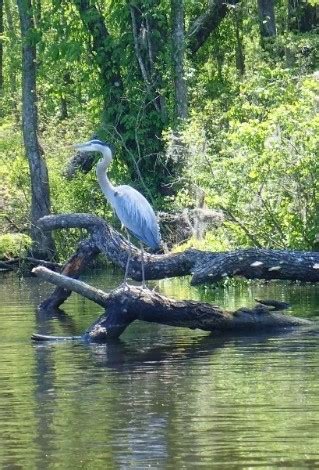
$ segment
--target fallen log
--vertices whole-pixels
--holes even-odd
[[[161,255],[145,253],[145,279],[161,279],[167,277],[182,276],[192,274],[191,284],[195,285],[202,283],[214,283],[226,277],[241,276],[250,279],[264,279],[269,280],[274,279],[297,280],[307,282],[319,282],[319,252],[310,252],[290,250],[277,250],[254,248],[250,248],[228,252],[209,252],[191,249],[179,253],[161,254]],[[81,242],[88,244],[88,258],[87,262],[99,253],[103,253],[113,262],[121,268],[125,268],[129,250],[129,243],[117,231],[112,228],[102,219],[96,216],[85,214],[63,214],[44,217],[38,221],[40,227],[46,231],[71,228],[83,228],[88,230],[90,237],[86,242]],[[132,257],[129,274],[134,280],[141,280],[141,251],[131,244]],[[77,258],[76,253],[72,258],[74,263]],[[81,270],[86,261],[81,263]]]
[[[160,254],[145,254],[145,279],[158,279],[192,274],[191,284],[214,283],[226,277],[241,276],[250,279],[274,279],[297,280],[307,282],[319,282],[319,252],[308,252],[289,250],[276,250],[256,248],[251,248],[230,252],[208,252],[190,249],[180,253]],[[102,219],[94,215],[82,214],[62,214],[44,217],[38,221],[40,227],[47,231],[72,228],[82,228],[87,230],[91,236],[78,249],[79,255],[75,254],[64,268],[64,274],[78,275],[77,263],[81,271],[89,261],[101,252],[115,264],[124,269],[126,264],[129,251],[129,243],[117,231],[112,228]],[[141,280],[141,251],[131,244],[132,257],[129,273],[130,277],[136,280]],[[85,256],[82,250],[86,251]]]
[[[121,287],[108,294],[83,282],[54,272],[44,267],[33,268],[33,273],[42,279],[46,280],[62,288],[76,292],[102,306],[107,310],[97,321],[93,323],[81,337],[53,337],[35,334],[31,337],[38,341],[59,340],[66,339],[75,340],[80,339],[90,342],[105,342],[118,338],[133,321],[139,320],[179,327],[184,327],[192,329],[199,329],[210,332],[245,331],[257,330],[262,331],[271,328],[290,328],[304,326],[308,326],[312,324],[309,320],[288,316],[270,310],[273,306],[276,311],[279,307],[279,303],[271,300],[264,301],[269,307],[261,304],[262,300],[252,309],[241,308],[233,312],[222,309],[215,305],[193,301],[177,301],[163,296],[153,291],[133,286],[126,288]],[[282,309],[287,308],[287,304],[282,303]]]

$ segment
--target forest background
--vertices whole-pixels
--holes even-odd
[[[79,232],[56,233],[54,240],[37,230],[36,219],[50,213],[73,212],[94,213],[118,224],[98,187],[94,171],[78,172],[71,180],[66,174],[67,162],[73,154],[71,145],[96,136],[115,144],[116,154],[109,175],[115,184],[132,184],[148,198],[156,210],[176,212],[199,207],[222,210],[224,220],[218,227],[208,231],[202,240],[191,239],[178,248],[194,245],[199,248],[222,250],[248,246],[316,250],[319,245],[318,186],[319,110],[319,75],[318,52],[319,0],[248,0],[244,1],[198,0],[71,0],[0,0],[0,258],[5,259],[25,253],[31,247],[36,255],[64,260],[72,251]]]

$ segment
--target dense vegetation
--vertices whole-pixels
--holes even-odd
[[[31,90],[38,102],[37,133],[40,145],[40,158],[48,167],[50,194],[47,210],[52,212],[73,211],[91,212],[111,218],[112,214],[97,186],[94,173],[80,174],[67,181],[62,170],[73,153],[70,144],[88,139],[94,134],[115,144],[116,158],[112,165],[111,176],[115,183],[124,182],[132,184],[145,194],[157,209],[169,211],[195,207],[204,200],[206,207],[223,209],[226,219],[222,227],[208,234],[201,244],[216,249],[244,246],[315,249],[319,243],[318,216],[319,196],[318,187],[319,109],[318,38],[319,5],[317,0],[264,0],[230,1],[227,5],[219,0],[143,0],[128,1],[58,0],[0,0],[0,176],[2,183],[0,191],[0,256],[12,256],[22,252],[28,244],[25,237],[8,238],[8,233],[30,233],[30,207],[34,202],[30,180],[32,176],[26,131],[26,119],[22,120],[26,97],[20,94],[27,77],[22,59],[27,45],[36,58],[36,89]],[[67,244],[64,236],[55,240],[61,258],[72,248],[72,238]]]

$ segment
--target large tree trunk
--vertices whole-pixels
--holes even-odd
[[[187,85],[185,77],[185,69],[184,65],[185,57],[185,42],[184,19],[184,0],[171,0],[172,30],[172,52],[175,88],[175,112],[177,119],[183,120],[187,118],[188,109],[187,100]]]
[[[53,337],[34,334],[32,338],[36,340],[69,339],[81,339],[91,342],[104,342],[118,338],[133,321],[138,320],[193,329],[200,329],[211,332],[233,332],[257,330],[261,332],[270,328],[283,329],[304,326],[311,326],[311,322],[305,319],[287,316],[279,313],[274,313],[274,310],[282,310],[288,307],[286,303],[274,301],[261,301],[254,309],[241,308],[234,312],[223,310],[215,305],[191,301],[178,301],[164,297],[156,292],[131,286],[127,289],[120,288],[108,294],[87,284],[53,272],[43,266],[33,269],[34,274],[45,280],[57,285],[61,288],[72,290],[106,308],[106,312],[95,322],[91,325],[82,337]]]
[[[18,5],[21,29],[22,41],[22,79],[23,121],[23,132],[25,148],[29,164],[31,183],[31,235],[33,242],[32,252],[35,257],[40,258],[52,258],[55,252],[54,245],[51,235],[40,230],[37,224],[38,219],[46,215],[50,214],[50,197],[47,167],[39,145],[37,133],[38,127],[36,80],[36,48],[33,31],[34,27],[32,11],[31,0],[18,0]]]
[[[276,36],[276,24],[275,19],[274,0],[258,0],[258,9],[259,17],[260,31],[262,38],[272,37]]]

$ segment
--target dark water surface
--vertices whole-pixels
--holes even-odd
[[[67,303],[64,314],[51,319],[36,313],[36,305],[52,288],[34,278],[19,280],[15,276],[1,274],[0,282],[0,469],[143,469],[244,468],[319,468],[319,329],[294,331],[278,335],[216,336],[201,332],[140,323],[131,326],[118,344],[102,346],[67,343],[32,344],[30,337],[33,332],[70,335],[82,333],[101,311],[99,307],[74,295]],[[293,303],[292,314],[310,318],[319,316],[319,286],[287,284],[251,284],[215,290],[189,288],[188,279],[159,282],[159,290],[169,296],[210,301],[231,309],[253,304],[254,297],[286,300]],[[119,279],[114,275],[100,274],[86,278],[99,287],[116,285]]]

